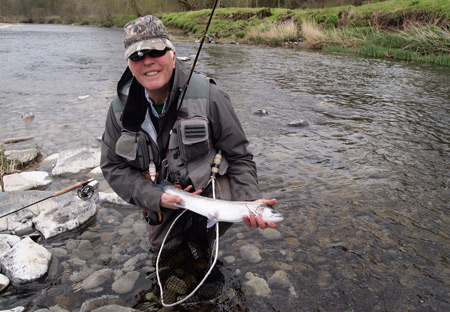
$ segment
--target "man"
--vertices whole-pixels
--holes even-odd
[[[218,189],[223,191],[222,198],[234,200],[258,200],[269,205],[275,205],[276,199],[263,200],[257,185],[256,167],[251,153],[247,150],[248,142],[233,109],[228,95],[216,86],[214,82],[194,74],[189,85],[184,101],[180,104],[180,99],[189,77],[190,67],[176,58],[176,51],[169,39],[168,32],[160,20],[150,15],[135,20],[125,25],[125,56],[128,66],[118,84],[117,94],[110,107],[102,140],[101,166],[105,179],[116,193],[126,201],[147,210],[150,227],[150,242],[153,248],[158,249],[169,226],[179,212],[176,204],[181,202],[180,197],[157,190],[151,185],[165,179],[187,190],[194,189],[197,194],[208,184],[211,168],[215,154],[220,150],[223,156],[219,169]],[[264,228],[277,226],[272,222],[265,223],[260,217],[252,216],[243,220],[248,226]]]

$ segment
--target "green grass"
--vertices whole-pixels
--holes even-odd
[[[220,43],[234,42],[260,44],[278,46],[290,41],[295,41],[301,34],[301,24],[307,21],[317,25],[324,34],[314,46],[335,49],[340,48],[347,51],[377,57],[386,57],[409,60],[419,60],[444,65],[448,64],[448,56],[450,52],[449,34],[450,0],[389,0],[384,2],[371,3],[356,7],[352,6],[342,6],[319,9],[275,9],[261,8],[220,8],[216,10],[208,33]],[[197,11],[155,14],[160,18],[169,30],[177,30],[185,33],[196,39],[202,36],[212,10],[206,9]],[[286,35],[286,31],[280,30],[280,25],[293,20],[298,26],[297,33]],[[132,16],[113,17],[112,24],[121,27],[136,17]],[[79,21],[79,23],[89,23],[95,21]]]

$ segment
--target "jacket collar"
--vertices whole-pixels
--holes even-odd
[[[145,97],[145,90],[133,76],[129,68],[127,67],[117,85],[117,92],[126,102],[121,119],[124,128],[130,131],[136,132],[140,130],[141,126],[145,119],[145,117],[149,104]],[[166,112],[172,111],[174,105],[176,106],[183,87],[184,87],[187,81],[190,69],[187,64],[177,59],[176,62],[176,67],[172,76],[172,85],[169,97],[168,106]]]

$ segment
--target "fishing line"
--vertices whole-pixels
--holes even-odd
[[[199,47],[197,51],[196,56],[192,65],[192,67],[187,81],[180,99],[178,106],[178,110],[180,110],[182,106],[191,78],[195,69],[196,64],[200,54],[205,38],[206,38],[209,27],[218,2],[218,0],[215,0],[209,19],[202,37]]]

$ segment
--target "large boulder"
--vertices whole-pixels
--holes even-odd
[[[37,159],[39,155],[39,151],[36,146],[31,148],[20,150],[8,150],[4,152],[5,155],[9,160],[14,161],[17,166],[22,167],[28,164]]]
[[[32,171],[28,172],[24,172],[7,175],[3,176],[4,188],[6,192],[28,190],[47,186],[52,182],[50,178],[48,173],[44,171]]]
[[[78,149],[64,151],[59,153],[57,162],[55,166],[52,171],[53,176],[57,176],[72,173],[78,173],[85,169],[91,169],[100,165],[100,150],[83,147]]]
[[[70,231],[80,227],[92,219],[97,214],[97,206],[93,197],[86,201],[81,200],[78,196],[71,194],[65,194],[60,196],[52,198],[40,203],[39,206],[39,214],[33,218],[34,227],[47,239],[68,231]]]
[[[50,264],[53,255],[44,247],[36,243],[28,237],[25,237],[10,250],[3,254],[0,260],[2,271],[11,281],[13,285],[18,285],[37,280],[43,277],[47,274]]]

